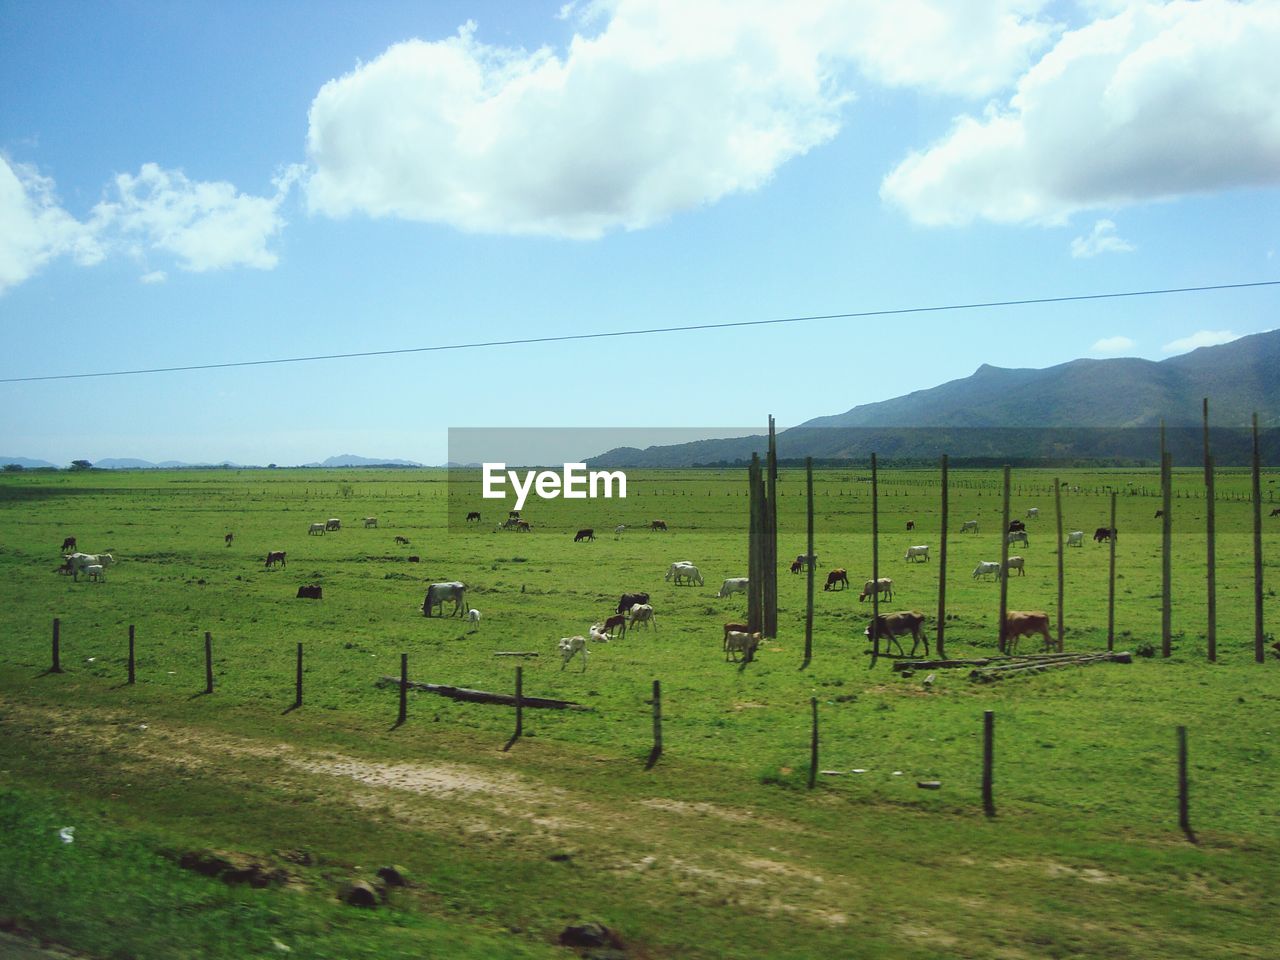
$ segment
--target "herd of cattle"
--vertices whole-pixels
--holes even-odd
[[[623,593],[614,613],[589,627],[587,636],[562,637],[559,643],[563,669],[578,653],[585,671],[589,642],[607,642],[639,626],[657,628],[657,619],[648,593]],[[874,617],[863,633],[874,644],[883,638],[903,652],[899,638],[909,635],[913,638],[912,655],[921,643],[928,654],[928,640],[923,629],[925,615],[918,611],[899,611]],[[424,616],[444,615],[444,603],[453,602],[451,614],[478,624],[480,612],[465,605],[466,584],[456,581],[429,584],[421,609]],[[82,572],[89,580],[105,581],[105,570],[115,562],[111,554],[78,553],[76,539],[68,536],[63,542],[64,562],[58,569],[78,580]],[[761,636],[741,623],[725,623],[722,646],[727,660],[749,662],[754,658]],[[1039,634],[1050,644],[1048,614],[1036,611],[1009,611],[1005,635],[1010,646],[1019,636]],[[973,579],[1025,574],[1025,558],[1018,555],[1008,557],[1003,567],[996,561],[981,561],[973,572]],[[697,565],[689,560],[671,562],[664,579],[677,585],[704,586],[704,579]],[[894,599],[893,578],[882,577],[865,581],[858,601]],[[716,596],[721,599],[749,591],[749,578],[737,577],[724,579]],[[838,568],[828,571],[823,591],[844,590],[850,585],[847,569]],[[1006,530],[1008,543],[1030,544],[1024,521],[1014,519]],[[903,560],[912,563],[930,561],[929,544],[908,545]],[[498,528],[530,533],[532,525],[513,510]],[[309,536],[342,530],[339,517],[309,524]],[[794,575],[817,565],[818,556],[799,555],[788,567]],[[285,550],[267,552],[264,567],[287,567]],[[1116,530],[1099,526],[1092,537],[1097,544],[1115,540]],[[1083,546],[1084,531],[1070,531],[1065,545],[1077,547]],[[594,541],[594,529],[584,528],[576,532],[573,542]],[[978,520],[963,521],[960,533],[978,533]],[[652,520],[647,526],[652,531],[668,530],[664,520]],[[377,517],[363,518],[364,528],[378,528]],[[467,522],[480,522],[480,513],[469,512]],[[1037,507],[1027,510],[1027,519],[1039,517]],[[620,537],[628,527],[618,524],[614,533]],[[396,543],[408,546],[409,539],[396,535]],[[233,533],[225,534],[225,545],[231,546]],[[915,530],[915,521],[907,521],[907,531]]]

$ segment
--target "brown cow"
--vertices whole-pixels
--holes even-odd
[[[793,574],[798,574],[804,568],[804,564],[799,558],[790,564],[790,572]]]
[[[225,546],[231,546],[235,535],[231,532],[227,532],[224,537],[224,542]]]
[[[744,633],[749,633],[749,625],[741,623],[724,623],[724,646],[727,650],[728,642],[728,637],[731,632]]]
[[[602,629],[603,633],[618,637],[625,637],[626,627],[627,622],[625,613],[620,613],[609,617],[605,620]]]
[[[640,593],[628,594],[624,593],[621,596],[616,612],[620,614],[624,614],[634,605],[648,603],[651,596],[647,593]]]
[[[64,539],[60,552],[65,552],[69,550],[74,552],[77,547],[77,539],[73,536],[69,536]]]
[[[840,584],[840,589],[845,589],[849,584],[847,572],[845,568],[837,568],[828,573],[824,591],[832,590],[836,584]]]
[[[574,542],[587,541],[595,541],[594,532],[593,528],[585,528],[578,531],[574,538]]]
[[[667,531],[668,527],[664,520],[651,520],[650,527],[651,531]]]
[[[906,522],[906,531],[913,531],[915,528],[915,523],[912,519]]]
[[[286,558],[286,551],[270,551],[265,560],[265,567],[272,568],[277,562],[283,567],[287,567]]]
[[[898,639],[901,635],[909,633],[913,636],[913,647],[910,655],[915,654],[918,645],[923,642],[925,656],[929,653],[928,639],[921,628],[926,617],[921,611],[902,611],[888,614],[883,614],[877,619],[873,619],[863,633],[871,641],[874,627],[876,635],[873,641],[878,643],[880,637],[886,638],[886,653],[889,640],[893,642],[900,655],[904,653]]]
[[[1269,517],[1276,517],[1280,516],[1280,508],[1273,508],[1269,514]]]
[[[1054,645],[1049,632],[1049,617],[1045,611],[1008,611],[1006,615],[1006,624],[1002,644],[1002,652],[1011,654],[1019,637],[1026,635],[1039,634],[1044,638],[1046,651],[1052,649]]]

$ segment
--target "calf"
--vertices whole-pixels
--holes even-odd
[[[84,568],[84,572],[88,575],[89,580],[94,581],[105,581],[105,577],[103,565],[99,564],[90,564]]]
[[[793,574],[798,574],[804,567],[803,563],[799,558],[790,564],[790,572]]]
[[[620,613],[611,616],[606,619],[603,624],[602,631],[613,636],[624,637],[626,632],[627,618],[625,613]]]
[[[667,531],[668,529],[666,522],[662,520],[651,520],[650,527],[651,531]]]
[[[726,633],[725,644],[725,655],[726,661],[737,662],[738,658],[737,654],[742,653],[742,663],[752,662],[762,635],[758,632],[749,633],[736,631]]]
[[[618,524],[614,530],[615,536],[620,536],[624,533],[627,528],[625,524]]]
[[[401,535],[397,535],[394,539],[394,543],[401,545],[409,545],[410,543],[409,539]]]
[[[913,531],[915,528],[915,520],[910,520],[906,522],[906,531]]]
[[[73,552],[77,550],[77,539],[73,536],[69,536],[64,539],[60,552],[65,552],[69,550]]]
[[[1269,512],[1269,517],[1276,517],[1280,516],[1280,508],[1274,508]],[[74,540],[72,542],[74,545]]]
[[[859,597],[859,603],[864,601],[876,594],[885,593],[887,599],[892,599],[893,595],[893,582],[891,578],[881,578],[878,580],[869,580],[865,582],[863,589]]]
[[[842,590],[848,587],[849,583],[846,569],[842,568],[838,568],[828,572],[826,583],[823,588],[825,592],[832,590],[837,583]]]
[[[728,645],[728,638],[730,634],[735,632],[740,633],[746,633],[750,632],[749,625],[741,623],[726,623],[724,626],[724,645],[726,650]]]
[[[560,638],[558,646],[562,659],[562,671],[577,653],[582,652],[582,668],[584,672],[587,666],[588,654],[586,638],[579,636]]]
[[[643,623],[647,626],[651,624],[656,631],[656,618],[652,606],[647,604],[636,604],[631,607],[629,612],[630,620],[630,625],[634,628],[637,623]]]
[[[465,522],[481,522],[481,514],[476,511],[471,511],[466,515]]]
[[[1066,541],[1066,546],[1073,546],[1082,547],[1084,532],[1079,530],[1069,532]]]
[[[473,608],[468,610],[467,616],[467,620],[472,623],[479,623],[481,616],[480,611]]]
[[[367,517],[363,519],[363,524],[365,528],[375,528],[379,525],[376,517]]]
[[[224,535],[224,544],[228,547],[232,545],[234,534],[229,532]]]
[[[1038,508],[1034,507],[1028,509],[1026,514],[1027,518],[1038,518],[1039,514]]]
[[[592,528],[585,528],[578,531],[574,538],[575,543],[583,541],[595,541],[594,532]]]

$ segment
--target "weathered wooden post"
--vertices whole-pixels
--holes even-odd
[[[812,790],[815,786],[819,762],[819,734],[817,701],[815,697],[811,697],[811,733],[810,756],[810,766],[808,780],[808,789]]]
[[[763,508],[760,458],[754,452],[749,470],[749,487],[750,493],[749,516],[748,601],[748,624],[750,632],[761,632],[763,619],[762,600],[763,562],[762,523]]]
[[[1255,644],[1255,661],[1260,664],[1265,662],[1263,611],[1263,572],[1262,527],[1260,472],[1260,457],[1258,415],[1254,412],[1252,418],[1252,481],[1253,529]]]
[[[660,681],[654,679],[652,686],[653,736],[653,743],[648,766],[652,766],[661,755],[663,751],[662,708]]]
[[[1054,484],[1055,510],[1056,514],[1057,560],[1057,652],[1064,652],[1064,559],[1063,528],[1060,479],[1055,477]]]
[[[946,587],[948,530],[948,503],[949,499],[948,482],[948,456],[944,453],[941,458],[941,522],[938,576],[938,607],[936,633],[936,654],[939,659],[945,659]]]
[[[1185,726],[1177,726],[1178,757],[1179,824],[1179,826],[1190,841],[1197,842],[1189,821],[1189,794],[1187,760],[1187,742]]]
[[[127,683],[132,686],[135,682],[135,626],[131,623],[128,628],[128,654],[127,677]]]
[[[298,642],[296,652],[296,677],[295,684],[296,690],[294,707],[297,708],[301,707],[303,702],[303,646],[302,642]]]
[[[807,565],[805,640],[803,667],[807,667],[811,663],[814,610],[815,549],[814,540],[813,463],[812,457],[806,457],[807,529]]]
[[[1006,646],[1006,626],[1008,606],[1007,595],[1008,578],[1007,573],[1010,515],[1010,465],[1006,464],[1003,468],[1003,496],[1000,553],[1000,567],[997,575],[999,580],[998,641],[998,650],[1004,654]]]
[[[519,739],[523,734],[523,670],[522,666],[517,666],[515,678],[515,700],[516,722],[512,740]],[[586,652],[584,648],[583,653],[585,658]]]
[[[211,694],[214,692],[214,684],[212,658],[212,643],[211,632],[205,631],[205,669],[206,679],[205,694]]]
[[[994,736],[994,711],[984,711],[982,792],[984,811],[987,818],[996,816],[993,794]]]
[[[1116,493],[1113,489],[1110,496],[1109,574],[1107,650],[1111,652],[1114,648],[1115,622],[1116,547]]]
[[[777,638],[777,581],[778,567],[777,544],[777,485],[778,473],[776,445],[775,418],[770,414],[768,428],[768,446],[766,464],[767,489],[765,499],[763,550],[762,612],[762,632],[764,637]]]
[[[407,653],[401,653],[401,665],[399,691],[399,709],[397,721],[397,726],[402,725],[407,721],[407,706],[408,674],[407,663],[408,657]]]
[[[51,662],[50,673],[63,673],[60,662],[60,618],[54,618],[52,626],[52,639]]]

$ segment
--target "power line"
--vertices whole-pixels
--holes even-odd
[[[797,323],[825,320],[858,319],[965,310],[1049,304],[1240,289],[1280,285],[1280,280],[1225,284],[998,301],[977,302],[755,320],[697,324],[464,343],[308,356],[80,373],[0,378],[0,383],[11,383],[154,374],[373,357],[498,347],[520,346],[575,341]]]

